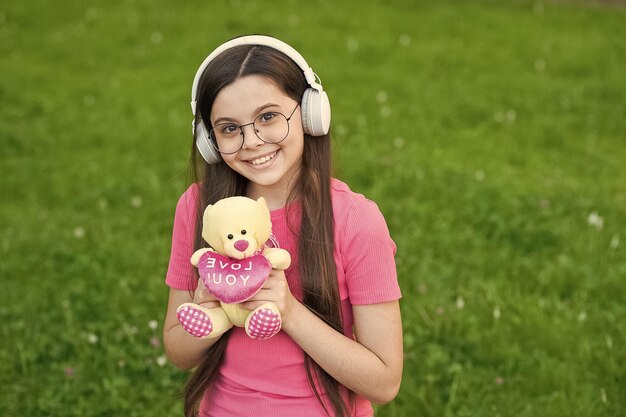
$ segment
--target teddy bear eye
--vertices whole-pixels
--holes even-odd
[[[230,240],[234,239],[233,238],[233,235],[232,234],[228,234],[227,238]]]
[[[246,230],[241,230],[241,234],[244,235],[247,233]]]

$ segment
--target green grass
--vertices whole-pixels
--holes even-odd
[[[163,280],[168,260],[173,209],[184,186],[190,139],[189,89],[196,67],[215,45],[239,33],[271,33],[299,49],[322,78],[331,98],[337,175],[380,204],[397,245],[406,353],[403,385],[395,402],[378,408],[377,416],[626,416],[626,167],[626,9],[614,3],[561,2],[359,1],[181,2],[127,0],[123,2],[2,2],[0,15],[0,416],[142,416],[181,415],[178,391],[187,374],[161,362],[164,352],[159,342],[167,294]]]

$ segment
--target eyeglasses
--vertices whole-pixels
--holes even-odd
[[[263,113],[256,117],[253,122],[241,125],[233,123],[221,123],[213,127],[209,135],[213,146],[222,154],[232,154],[237,152],[244,146],[244,133],[243,128],[252,124],[254,132],[259,139],[266,143],[279,143],[285,139],[289,133],[289,122],[299,105],[298,103],[294,109],[288,117],[279,112],[269,112]]]

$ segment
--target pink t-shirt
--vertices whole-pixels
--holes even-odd
[[[290,417],[295,415],[304,417],[325,415],[310,387],[305,370],[303,350],[283,331],[268,340],[254,340],[248,337],[243,329],[235,327],[228,343],[223,364],[216,382],[205,396],[200,409],[200,416],[263,416]],[[394,258],[396,247],[390,236],[384,218],[375,203],[354,192],[343,182],[333,178],[331,185],[331,193],[335,225],[335,242],[334,259],[336,264],[345,336],[352,338],[353,317],[352,306],[380,303],[400,299],[401,293],[398,285]],[[198,186],[192,185],[181,197],[176,208],[170,261],[165,282],[172,288],[184,290],[195,289],[195,283],[189,288],[195,277],[194,267],[190,263],[193,247]],[[296,298],[302,299],[298,267],[297,236],[289,230],[288,220],[300,219],[299,204],[294,204],[271,212],[273,233],[280,245],[291,254],[292,264],[285,272],[291,291]],[[353,416],[368,417],[373,415],[371,403],[358,395]]]

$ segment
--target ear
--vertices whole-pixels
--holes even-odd
[[[204,240],[212,246],[210,240],[214,231],[212,226],[211,218],[213,206],[209,204],[205,209],[203,214],[202,227],[202,232],[201,234]]]
[[[269,209],[265,199],[263,198],[265,197],[259,197],[257,200],[257,204],[258,204],[262,207],[269,212]]]
[[[203,225],[207,223],[210,218],[213,205],[208,205],[205,209],[203,215]]]
[[[257,229],[255,235],[255,237],[259,245],[263,245],[267,240],[271,233],[271,219],[270,212],[265,199],[262,196],[257,199],[258,214],[257,218],[255,222],[257,225]]]

